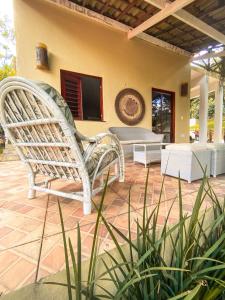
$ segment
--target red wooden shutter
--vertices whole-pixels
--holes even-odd
[[[82,100],[82,96],[81,79],[77,76],[70,74],[65,71],[61,71],[61,81],[62,95],[66,101],[74,117],[74,119],[82,120],[83,118]]]

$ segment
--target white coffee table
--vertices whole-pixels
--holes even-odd
[[[134,144],[133,145],[133,160],[134,162],[138,162],[144,164],[146,168],[149,163],[154,162],[161,161],[161,149],[165,148],[165,146],[171,144],[169,143],[136,143]]]

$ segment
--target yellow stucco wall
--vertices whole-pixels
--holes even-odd
[[[76,121],[78,129],[84,134],[91,135],[104,131],[110,126],[125,126],[117,117],[114,107],[115,98],[120,90],[127,87],[136,89],[143,95],[146,105],[146,111],[143,121],[137,125],[151,129],[151,91],[152,87],[176,92],[176,100],[175,133],[177,142],[183,142],[188,140],[189,104],[189,97],[180,97],[180,83],[190,81],[190,68],[187,58],[155,46],[136,38],[128,42],[125,33],[118,31],[76,14],[72,13],[41,0],[14,0],[15,22],[17,46],[17,74],[28,78],[46,81],[60,90],[60,69],[103,77],[103,106],[104,122],[82,121]],[[50,71],[42,71],[35,68],[35,47],[39,41],[46,44],[49,52],[50,66]]]

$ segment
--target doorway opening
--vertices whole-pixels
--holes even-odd
[[[164,134],[164,142],[174,142],[175,138],[175,93],[169,91],[158,89],[153,88],[152,91],[152,131],[159,134]]]

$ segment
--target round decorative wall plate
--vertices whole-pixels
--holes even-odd
[[[120,120],[124,123],[128,125],[135,125],[137,124],[143,119],[145,111],[145,105],[144,100],[141,94],[137,91],[133,89],[128,88],[119,92],[119,93],[116,98],[115,105],[115,109],[118,116]]]

